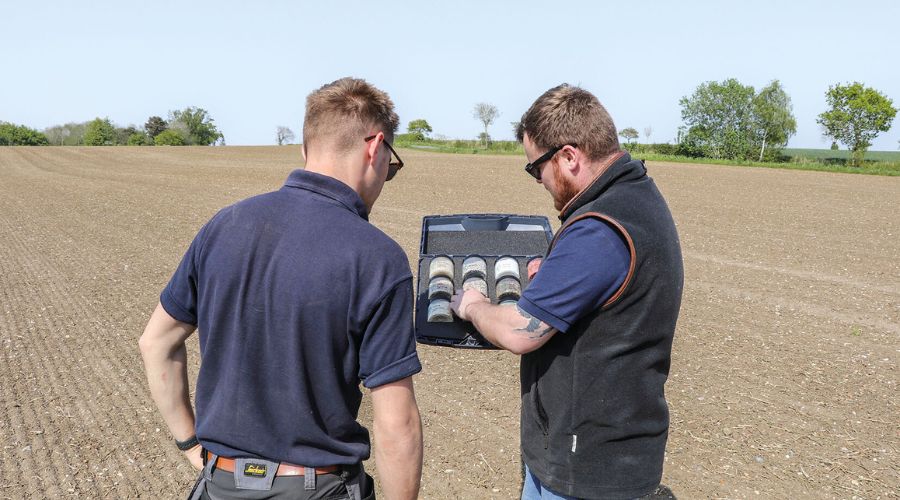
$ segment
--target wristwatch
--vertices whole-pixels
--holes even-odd
[[[176,445],[180,451],[186,451],[200,444],[200,443],[196,435],[194,435],[189,438],[183,441],[176,440]]]

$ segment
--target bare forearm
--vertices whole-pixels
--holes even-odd
[[[186,348],[182,343],[181,347],[171,352],[166,352],[158,348],[142,352],[144,360],[151,395],[170,431],[175,439],[184,440],[194,435],[195,429],[195,417],[190,401],[186,362],[187,362]]]
[[[190,403],[189,386],[187,375],[187,353],[184,340],[196,329],[193,325],[182,323],[169,316],[159,304],[151,317],[139,341],[139,345],[145,368],[151,395],[175,440],[184,440],[194,435],[194,414]]]
[[[542,346],[556,331],[517,306],[500,306],[491,304],[487,302],[473,302],[467,306],[466,311],[469,319],[483,336],[493,344],[504,349],[516,354],[524,354],[532,351]]]
[[[399,425],[395,423],[387,425],[381,424],[376,420],[374,428],[376,441],[375,446],[375,458],[385,497],[390,500],[399,500],[414,499],[418,497],[422,467],[423,454],[421,421],[417,408],[410,412],[406,421]]]
[[[515,327],[515,322],[521,322],[521,318],[511,310],[513,307],[503,307],[492,304],[488,302],[478,302],[468,305],[467,312],[470,320],[479,332],[490,342],[496,346],[511,351],[509,343],[510,333]]]
[[[422,470],[422,435],[421,420],[415,398],[412,377],[403,379],[380,386],[372,390],[372,396],[374,415],[375,459],[385,496],[390,500],[411,500],[417,498]]]

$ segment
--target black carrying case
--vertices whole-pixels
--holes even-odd
[[[495,291],[494,265],[499,258],[506,256],[514,257],[518,263],[522,291],[526,288],[529,282],[526,266],[531,259],[544,256],[552,237],[552,231],[547,217],[506,214],[457,214],[453,215],[431,215],[423,218],[419,256],[416,292],[415,325],[416,339],[419,343],[440,346],[483,349],[497,349],[479,334],[471,323],[459,320],[454,314],[452,322],[427,322],[428,306],[429,266],[431,261],[438,256],[449,256],[454,264],[453,288],[458,291],[462,286],[462,263],[465,258],[474,255],[482,257],[487,265],[487,277],[488,295],[494,305],[498,303]]]

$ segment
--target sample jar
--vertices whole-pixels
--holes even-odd
[[[463,283],[462,287],[464,291],[471,289],[475,290],[486,296],[488,295],[488,289],[487,282],[481,277],[474,276],[466,279]]]
[[[501,302],[508,299],[517,301],[521,296],[521,285],[518,279],[510,276],[507,276],[498,281],[496,285],[496,293],[497,299]]]
[[[508,257],[502,257],[497,260],[494,267],[494,278],[498,281],[505,277],[513,277],[518,280],[520,277],[519,264],[515,258],[506,256]]]
[[[452,296],[454,291],[453,282],[448,278],[444,276],[439,276],[430,280],[428,290],[428,296],[429,300],[437,298],[449,300]]]
[[[454,275],[454,265],[452,260],[446,256],[438,256],[431,260],[429,267],[429,280],[439,276],[443,276],[452,280]]]
[[[452,322],[453,320],[452,312],[450,306],[450,301],[445,299],[435,299],[429,303],[428,309],[427,322]]]
[[[465,258],[462,265],[463,280],[473,277],[479,277],[483,279],[486,278],[487,265],[485,261],[482,257],[475,255]]]

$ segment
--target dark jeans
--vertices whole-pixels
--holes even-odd
[[[309,489],[304,476],[283,476],[275,477],[269,489],[237,489],[234,474],[220,469],[210,468],[208,479],[204,479],[205,471],[201,471],[200,476],[189,499],[216,500],[231,500],[244,499],[261,500],[265,499],[304,500],[375,500],[374,480],[363,469],[362,465],[343,467],[341,472],[316,475],[314,489]]]

